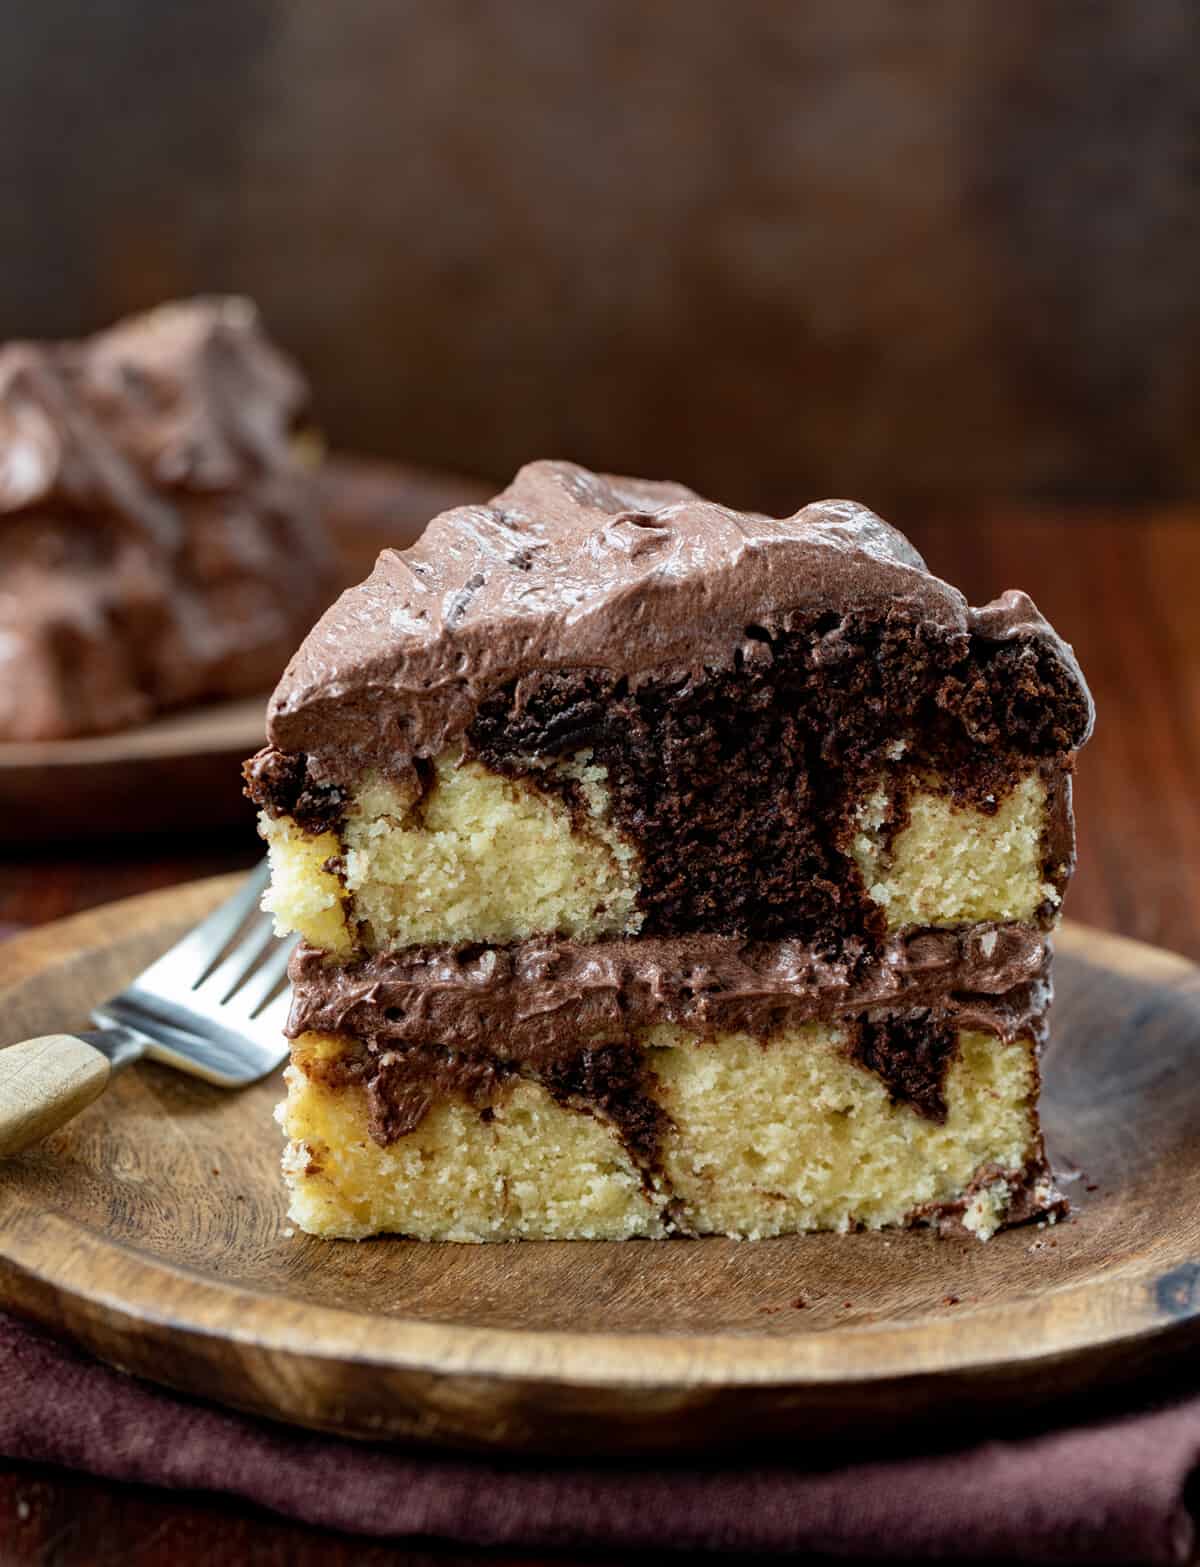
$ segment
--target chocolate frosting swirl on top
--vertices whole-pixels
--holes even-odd
[[[597,668],[640,681],[680,678],[761,655],[763,642],[817,612],[896,608],[952,634],[992,641],[1034,638],[1064,670],[1091,707],[1075,657],[1024,594],[1012,592],[975,611],[957,590],[934,576],[904,537],[864,507],[841,499],[816,503],[783,520],[740,512],[704,500],[683,486],[598,475],[565,461],[530,463],[490,505],[462,507],[437,516],[411,549],[383,551],[370,577],[328,610],[293,659],[271,702],[269,740],[281,751],[334,755],[347,776],[378,757],[395,766],[434,754],[466,730],[483,698],[503,685],[549,669]]]

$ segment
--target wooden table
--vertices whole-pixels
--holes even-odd
[[[1036,510],[997,504],[934,520],[898,517],[932,565],[978,602],[1011,585],[1024,586],[1075,647],[1095,693],[1100,716],[1095,737],[1080,761],[1077,782],[1080,866],[1067,906],[1073,918],[1200,958],[1200,619],[1200,508]],[[383,1546],[326,1535],[211,1499],[140,1492],[36,1467],[0,1466],[0,1567],[28,1567],[48,1561],[75,1567],[104,1558],[136,1567],[182,1562],[287,1562],[290,1567],[338,1567],[344,1563],[535,1563],[550,1558]],[[258,852],[247,810],[246,830],[221,837],[114,844],[101,842],[6,853],[0,866],[0,922],[36,923],[135,892],[252,863]]]

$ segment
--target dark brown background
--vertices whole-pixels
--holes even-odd
[[[539,453],[687,480],[725,499],[787,509],[819,493],[854,493],[876,502],[992,494],[1200,494],[1200,7],[1191,0],[825,0],[204,0],[49,0],[21,10],[0,54],[0,334],[72,332],[171,294],[236,287],[260,298],[272,327],[308,364],[326,426],[338,444],[500,477]]]

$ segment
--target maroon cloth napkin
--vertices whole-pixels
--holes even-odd
[[[305,1522],[365,1535],[431,1537],[471,1545],[664,1552],[669,1549],[778,1553],[826,1553],[837,1558],[993,1560],[1010,1562],[1185,1563],[1196,1545],[1186,1492],[1200,1457],[1200,1395],[1167,1409],[1031,1439],[987,1443],[956,1454],[854,1464],[815,1473],[780,1460],[680,1466],[648,1461],[615,1465],[500,1461],[362,1445],[302,1432],[179,1399],[101,1365],[0,1314],[0,1455],[57,1464],[121,1481],[234,1495]]]

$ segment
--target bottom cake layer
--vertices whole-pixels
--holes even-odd
[[[426,1240],[605,1239],[712,1234],[756,1238],[788,1233],[934,1223],[988,1239],[999,1227],[1062,1207],[1045,1161],[1037,1114],[1039,1018],[1014,1038],[967,1028],[924,1038],[928,1011],[891,1019],[893,1038],[907,1038],[913,1076],[931,1073],[931,1049],[940,1084],[936,1095],[896,1095],[896,1059],[880,1074],[863,1048],[863,1019],[805,1023],[761,1040],[729,1031],[706,1039],[672,1024],[646,1028],[619,1048],[635,1065],[607,1095],[581,1091],[568,1078],[462,1062],[451,1091],[442,1050],[440,1078],[413,1068],[402,1048],[377,1050],[345,1035],[305,1033],[293,1040],[287,1097],[277,1113],[289,1141],[283,1167],[291,1192],[290,1218],[308,1233],[348,1239],[389,1232]],[[576,1073],[592,1054],[585,1044],[574,1059]]]

